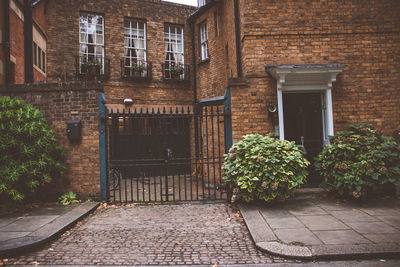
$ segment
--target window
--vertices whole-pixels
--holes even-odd
[[[81,13],[80,16],[79,34],[80,48],[79,58],[80,68],[80,74],[88,74],[89,72],[88,66],[92,66],[97,67],[96,74],[104,74],[104,20],[102,16],[98,15],[85,13]]]
[[[211,1],[207,0],[198,0],[198,6],[201,7],[209,3]]]
[[[179,79],[184,79],[184,42],[183,27],[176,25],[170,25],[166,24],[164,30],[165,36],[164,34],[165,40],[165,56],[166,54],[165,63],[165,70],[164,68],[165,75],[164,77],[168,79],[178,78]]]
[[[218,17],[218,11],[215,11],[214,14],[214,20],[215,32],[215,36],[219,36],[219,32]]]
[[[125,19],[124,26],[124,60],[125,76],[134,76],[136,71],[140,76],[147,77],[147,69],[148,65],[147,61],[146,38],[146,24],[144,21],[129,19]]]
[[[45,53],[34,41],[33,44],[33,64],[44,73],[46,73],[46,58]]]
[[[205,60],[209,58],[208,51],[208,39],[207,26],[206,22],[203,22],[200,26],[200,44],[201,48],[200,50],[201,56],[201,60]]]

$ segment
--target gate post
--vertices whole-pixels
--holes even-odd
[[[224,99],[224,105],[223,103],[224,109],[224,121],[225,141],[225,153],[229,153],[228,152],[233,143],[232,134],[232,128],[231,109],[231,95],[230,88],[228,87],[225,92]]]
[[[106,133],[107,111],[107,109],[105,105],[106,101],[104,93],[98,93],[99,116],[99,140],[100,162],[100,179],[101,197],[103,201],[108,201],[107,178],[107,166]]]

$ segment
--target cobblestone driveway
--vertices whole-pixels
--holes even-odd
[[[191,264],[231,264],[285,262],[285,260],[259,252],[254,246],[241,217],[226,204],[214,204],[157,206],[139,206],[131,207],[121,206],[99,209],[57,240],[40,250],[18,258],[10,259],[6,264],[70,264],[85,265],[89,264],[108,265],[151,265],[160,264],[164,265]]]

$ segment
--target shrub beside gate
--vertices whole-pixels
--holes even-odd
[[[226,181],[233,190],[233,194],[238,194],[247,202],[260,199],[269,202],[275,199],[286,199],[293,195],[294,189],[300,187],[305,181],[307,174],[306,167],[311,164],[304,158],[303,153],[295,143],[284,140],[280,140],[271,136],[262,136],[257,133],[252,135],[247,135],[240,141],[234,144],[225,156],[225,162],[223,166]]]
[[[63,148],[58,145],[54,133],[49,127],[43,114],[37,109],[30,105],[25,104],[19,99],[7,97],[2,97],[0,100],[0,200],[18,202],[33,198],[40,188],[63,175],[66,170]]]

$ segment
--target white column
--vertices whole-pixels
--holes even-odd
[[[330,136],[334,135],[333,116],[332,99],[331,88],[328,88],[326,91],[325,95],[326,99],[325,99],[326,104],[327,122],[326,121],[327,128],[327,132],[328,136]]]
[[[277,93],[278,109],[279,127],[279,137],[282,141],[283,140],[285,139],[284,132],[284,124],[283,107],[283,101],[282,90],[278,89],[277,88]]]

